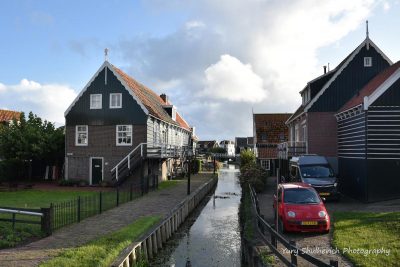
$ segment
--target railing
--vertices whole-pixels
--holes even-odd
[[[125,157],[113,168],[111,170],[112,176],[117,182],[121,176],[122,178],[128,174],[129,174],[130,170],[134,169],[138,164],[142,158],[146,155],[147,151],[147,144],[145,143],[141,143],[137,146]]]
[[[278,144],[277,148],[278,152],[278,158],[283,159],[287,159],[290,157],[302,155],[307,153],[306,142],[302,141],[288,141],[290,142],[286,142]]]
[[[309,263],[314,266],[323,267],[338,267],[338,262],[331,259],[329,264],[322,261],[308,254],[301,249],[297,247],[295,241],[288,241],[270,225],[268,224],[260,214],[259,203],[255,192],[252,186],[249,184],[249,190],[251,198],[252,204],[252,210],[253,214],[255,214],[259,235],[261,238],[268,246],[279,259],[287,266],[297,266],[297,257],[299,256],[305,260]],[[278,240],[290,253],[290,260],[283,255],[278,249]],[[267,230],[271,238],[269,240],[266,235]]]
[[[191,148],[187,146],[181,146],[166,144],[148,144],[147,151],[147,157],[152,158],[161,158],[180,157],[184,157]]]
[[[148,234],[147,234],[138,242],[133,243],[121,253],[115,261],[110,265],[113,267],[118,267],[135,266],[136,262],[142,260],[147,261],[153,258],[157,252],[161,249],[166,242],[173,234],[189,215],[190,213],[216,185],[218,179],[216,178],[196,190],[193,194],[189,196],[174,208],[169,216],[165,219],[153,230]]]
[[[45,233],[50,234],[51,232],[50,223],[49,225],[50,217],[50,209],[48,208],[34,209],[27,209],[15,208],[4,207],[0,208],[0,213],[11,214],[11,219],[4,218],[0,218],[0,221],[11,222],[12,224],[12,229],[15,229],[15,225],[16,223],[39,224],[41,225],[41,230]],[[40,217],[40,220],[34,220],[18,219],[17,220],[16,215],[21,215],[25,217],[26,216]]]

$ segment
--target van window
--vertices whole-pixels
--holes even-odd
[[[303,178],[327,178],[334,177],[334,173],[332,169],[328,166],[314,165],[310,165],[312,166],[301,166],[301,171]]]

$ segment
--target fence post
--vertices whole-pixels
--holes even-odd
[[[298,252],[296,247],[296,242],[292,240],[289,241],[289,242],[291,246],[290,248],[291,254],[291,263],[296,266],[297,266],[297,256]],[[296,248],[296,251],[293,250],[295,250]]]
[[[15,213],[12,213],[12,228],[14,231],[15,227],[15,221],[16,217],[15,219],[16,215]]]
[[[102,193],[100,190],[99,195],[99,214],[103,213],[102,212]]]
[[[216,170],[216,160],[214,155],[213,160],[213,174],[215,174]]]
[[[43,215],[41,218],[41,231],[45,233],[48,236],[52,234],[52,219],[53,209],[53,205],[51,202],[50,207],[51,208],[41,208],[41,213],[43,213]]]
[[[116,190],[117,195],[116,196],[116,206],[119,206],[119,186]]]
[[[131,182],[130,187],[130,201],[132,201],[133,197],[133,185]]]
[[[334,267],[338,267],[339,265],[338,266],[338,261],[334,260],[330,260],[330,265]]]
[[[77,212],[78,222],[80,222],[81,218],[81,198],[79,195],[77,201],[78,201]]]

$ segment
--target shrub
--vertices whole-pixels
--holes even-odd
[[[249,164],[255,164],[256,162],[256,158],[254,152],[250,150],[243,150],[242,152],[241,150],[240,157],[241,163],[241,167],[245,166]]]
[[[193,172],[196,173],[197,173],[201,172],[202,168],[202,164],[201,160],[197,159],[193,161]]]
[[[255,163],[249,163],[249,164],[242,166],[241,169],[240,180],[242,184],[248,183],[252,185],[257,192],[263,191],[266,180],[267,175],[266,171],[259,166]]]

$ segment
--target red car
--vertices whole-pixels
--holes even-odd
[[[278,196],[274,195],[275,200],[273,205],[275,217],[276,217],[276,211],[277,199],[278,201],[278,229],[282,232],[288,231],[311,232],[321,232],[328,233],[330,229],[330,218],[322,200],[314,188],[307,184],[303,183],[284,183],[278,185]]]

